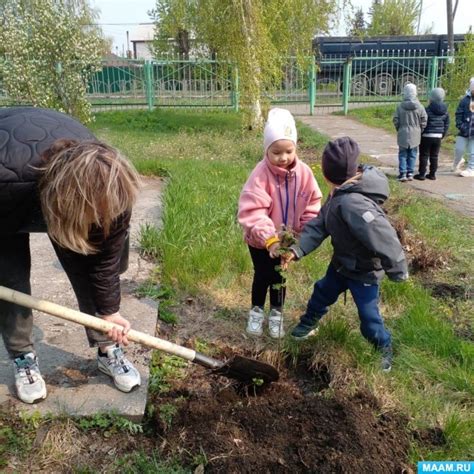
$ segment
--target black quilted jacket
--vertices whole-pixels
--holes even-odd
[[[37,187],[40,170],[35,169],[40,163],[40,154],[57,139],[64,138],[87,140],[95,139],[94,135],[84,126],[69,116],[52,110],[29,107],[18,107],[14,108],[0,108],[0,234],[23,232],[47,232],[41,210]],[[97,255],[83,256],[57,247],[65,272],[85,273],[91,283],[92,296],[99,314],[111,314],[119,310],[120,302],[120,292],[119,273],[120,259],[131,215],[125,215],[117,220],[106,240],[99,229],[92,229],[90,239],[97,243],[101,251]]]
[[[425,109],[427,113],[428,118],[427,125],[423,132],[422,136],[425,136],[429,134],[440,134],[442,138],[445,136],[449,128],[450,119],[449,116],[448,109],[445,103],[431,102]]]

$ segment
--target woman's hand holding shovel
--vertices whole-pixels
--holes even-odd
[[[129,343],[127,336],[127,334],[132,326],[129,321],[121,316],[119,312],[109,315],[102,316],[102,319],[115,324],[124,328],[115,327],[108,332],[107,334],[110,339],[115,342],[127,346]]]

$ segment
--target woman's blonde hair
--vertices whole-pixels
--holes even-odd
[[[89,232],[93,226],[100,227],[107,238],[114,220],[124,213],[130,211],[137,197],[139,185],[139,176],[130,162],[120,155],[118,151],[103,143],[95,141],[78,142],[73,140],[56,140],[42,155],[44,166],[40,168],[42,173],[39,183],[39,190],[42,209],[50,237],[60,246],[84,255],[97,253],[97,249],[89,240]]]

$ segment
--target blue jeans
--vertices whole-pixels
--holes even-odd
[[[379,297],[379,284],[368,284],[355,280],[346,277],[337,272],[332,265],[329,265],[326,275],[320,280],[315,283],[313,293],[307,305],[306,313],[301,318],[300,322],[305,325],[312,326],[326,314],[329,306],[335,303],[341,293],[348,289],[350,290],[357,308],[360,321],[360,329],[363,336],[371,343],[378,348],[383,348],[391,345],[391,336],[385,327],[378,307]]]
[[[413,148],[405,148],[399,147],[399,173],[404,175],[409,174],[413,174],[415,166],[417,154],[417,147]]]
[[[455,152],[455,157],[454,164],[455,166],[460,162],[464,155],[466,151],[469,155],[468,163],[467,165],[467,169],[474,170],[474,135],[468,138],[459,136],[456,137]]]

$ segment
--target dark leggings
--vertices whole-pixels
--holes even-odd
[[[266,249],[259,249],[249,246],[249,249],[254,268],[254,273],[252,287],[252,307],[257,306],[264,308],[268,288],[270,291],[270,304],[271,308],[281,309],[284,303],[286,291],[285,285],[275,289],[274,285],[284,285],[285,282],[282,276],[276,268],[280,265],[280,258],[271,258]]]

